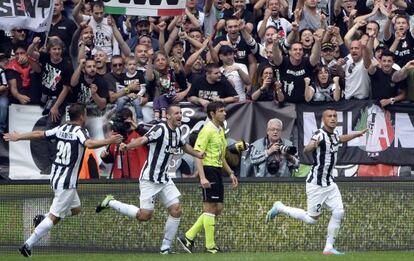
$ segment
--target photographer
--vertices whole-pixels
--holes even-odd
[[[145,146],[140,146],[130,150],[121,152],[118,145],[111,145],[101,153],[102,161],[106,163],[113,163],[110,175],[108,175],[114,179],[126,178],[137,179],[140,177],[141,170],[148,155],[148,148]],[[124,138],[124,143],[127,144],[141,136],[136,130],[136,125],[134,120],[132,111],[128,108],[124,108],[115,114],[111,121],[111,127],[113,132],[121,134]]]
[[[250,159],[254,167],[254,177],[291,177],[291,169],[299,167],[299,161],[296,155],[297,149],[293,146],[291,141],[281,138],[283,124],[279,119],[275,118],[268,121],[267,126],[267,136],[256,141],[252,145],[250,156]]]

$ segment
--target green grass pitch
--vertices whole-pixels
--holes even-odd
[[[201,261],[205,260],[212,261],[297,261],[301,260],[312,261],[336,260],[345,261],[360,261],[364,260],[371,261],[412,261],[414,258],[414,252],[410,251],[384,251],[382,252],[350,252],[343,256],[324,256],[320,253],[316,252],[301,252],[291,253],[293,252],[281,253],[276,252],[270,253],[221,253],[213,255],[211,254],[189,254],[181,253],[173,255],[164,256],[157,254],[114,254],[110,253],[102,254],[61,254],[47,255],[34,253],[30,260],[35,261],[50,261],[54,260],[65,261],[73,260],[104,261],[120,260],[125,261],[156,261],[160,260],[177,261]],[[21,256],[17,254],[15,255],[6,255],[2,256],[1,260],[8,261],[26,260]]]

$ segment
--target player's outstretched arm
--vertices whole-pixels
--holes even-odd
[[[312,138],[310,141],[305,147],[303,152],[306,153],[310,153],[314,151],[319,145],[320,141],[320,137],[319,136],[316,138]]]
[[[347,142],[355,138],[363,136],[367,131],[369,129],[365,129],[363,130],[354,132],[354,133],[343,135],[340,136],[339,139],[340,142],[343,143]]]
[[[130,143],[126,144],[121,144],[120,149],[122,151],[129,150],[137,147],[140,146],[147,144],[149,140],[148,139],[146,136],[143,136],[136,139],[133,139]]]
[[[204,159],[206,155],[206,153],[205,152],[201,152],[194,150],[194,149],[191,145],[187,144],[183,145],[185,146],[182,146],[183,151],[188,154],[191,155],[196,158],[200,159]]]
[[[111,144],[118,144],[122,142],[123,138],[123,136],[119,134],[114,134],[109,137],[109,138],[97,140],[93,139],[89,139],[85,141],[85,147],[92,149],[102,147]]]
[[[14,131],[14,132],[9,133],[5,133],[3,138],[4,138],[5,141],[13,141],[13,142],[21,140],[25,140],[40,139],[45,137],[45,132],[43,131],[34,131],[26,133],[19,133]]]

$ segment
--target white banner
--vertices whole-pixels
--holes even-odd
[[[104,0],[105,9],[105,13],[124,15],[154,16],[177,16],[183,14],[185,7],[186,0]]]
[[[31,0],[27,1],[19,0],[0,0],[0,29],[4,30],[9,31],[16,28],[28,29],[37,32],[43,32],[49,30],[52,18],[53,12],[54,0]]]

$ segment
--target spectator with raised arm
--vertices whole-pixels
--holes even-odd
[[[382,107],[389,105],[393,105],[394,103],[405,99],[406,95],[405,89],[406,85],[401,82],[393,82],[393,75],[397,73],[397,70],[393,69],[394,59],[394,54],[387,50],[383,51],[379,64],[376,60],[373,61],[368,69],[368,71],[371,81],[372,99],[377,100]]]
[[[87,105],[94,104],[101,110],[105,109],[109,96],[107,84],[102,76],[98,75],[96,71],[96,64],[95,60],[91,59],[82,60],[81,61],[72,76],[70,82],[72,89],[73,101],[83,103]]]
[[[108,18],[104,14],[104,5],[102,1],[92,2],[92,16],[81,15],[80,11],[84,4],[84,0],[80,0],[73,10],[73,15],[76,21],[79,25],[83,22],[85,22],[92,27],[94,35],[94,45],[103,49],[107,55],[108,61],[106,62],[110,62],[111,56],[119,54],[119,46],[113,34],[112,26],[108,22]]]
[[[313,46],[312,52],[309,58],[304,56],[302,43],[298,42],[294,43],[290,47],[288,56],[283,56],[278,43],[280,38],[277,34],[273,36],[274,43],[273,48],[273,60],[275,65],[279,66],[284,97],[286,102],[297,103],[305,102],[305,85],[304,78],[311,76],[315,66],[319,63],[320,57],[320,53],[323,30],[319,30],[314,33],[315,42]]]
[[[47,127],[51,127],[59,124],[60,122],[61,115],[64,115],[67,103],[66,99],[70,91],[70,80],[73,73],[72,65],[63,55],[65,49],[64,42],[57,36],[50,38],[47,44],[47,53],[42,52],[38,52],[40,41],[40,37],[35,37],[32,44],[28,47],[28,54],[32,59],[32,63],[34,71],[41,74],[42,80],[41,85],[42,99],[41,101],[44,106],[44,110],[42,114],[45,115],[49,114]]]
[[[40,86],[39,77],[35,73],[31,65],[33,58],[29,57],[27,53],[27,48],[25,44],[21,43],[22,44],[16,44],[13,48],[14,58],[10,59],[5,67],[6,75],[11,95],[10,103],[24,104],[40,104],[41,93]]]
[[[341,90],[339,82],[339,77],[337,76],[332,77],[332,74],[327,66],[317,66],[315,70],[315,75],[314,80],[311,86],[311,78],[305,77],[305,99],[307,103],[313,101],[317,102],[324,101],[326,102],[339,101],[341,96]]]
[[[276,79],[274,72],[273,66],[269,64],[265,64],[267,65],[262,66],[260,70],[258,70],[258,80],[256,86],[252,91],[251,96],[252,101],[272,101],[276,100],[279,102],[283,102],[284,96],[281,88],[282,84],[281,84],[280,80]]]

